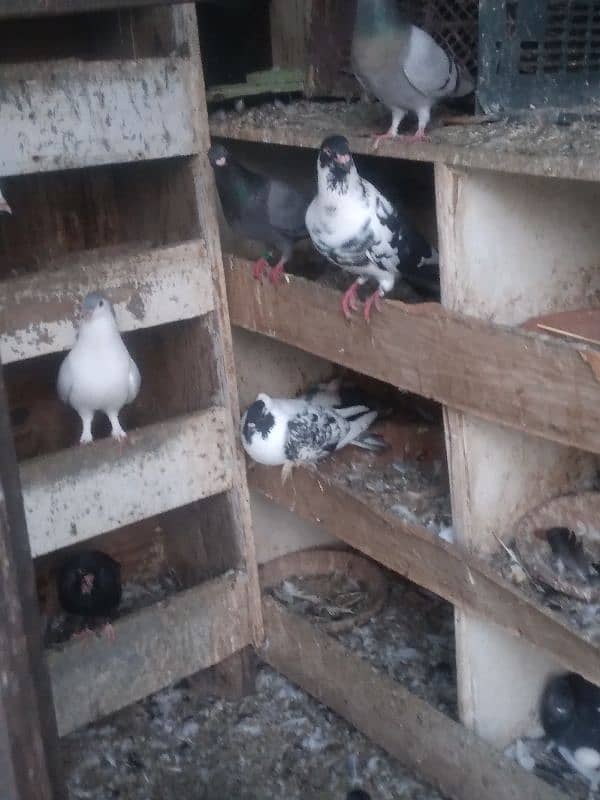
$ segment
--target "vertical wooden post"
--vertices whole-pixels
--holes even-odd
[[[61,774],[59,744],[49,678],[44,658],[32,563],[27,532],[17,463],[13,443],[4,384],[0,365],[0,797],[4,800],[60,800],[67,797]]]

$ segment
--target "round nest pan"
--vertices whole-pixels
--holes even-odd
[[[271,595],[290,610],[299,614],[329,632],[340,632],[365,623],[382,609],[387,596],[387,583],[383,570],[360,555],[341,550],[321,549],[310,549],[286,555],[260,566],[260,579],[262,590]]]
[[[517,546],[525,567],[533,578],[561,593],[586,602],[600,602],[600,492],[586,492],[558,497],[542,504],[526,514],[518,523],[515,532]],[[548,535],[554,528],[554,535]],[[561,532],[555,529],[566,529]]]

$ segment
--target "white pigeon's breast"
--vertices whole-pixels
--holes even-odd
[[[129,391],[130,356],[124,346],[120,341],[121,347],[75,347],[71,352],[70,356],[73,378],[73,384],[70,396],[70,404],[77,408],[104,411],[118,410],[126,403]]]
[[[326,201],[320,201],[315,212],[311,215],[310,224],[307,216],[307,225],[312,238],[321,242],[328,248],[338,248],[360,236],[363,238],[370,224],[370,210],[363,203],[351,198],[344,198],[344,202],[328,205]]]

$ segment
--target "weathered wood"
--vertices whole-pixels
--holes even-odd
[[[358,498],[345,486],[330,475],[327,466],[320,467],[318,472],[298,469],[286,484],[282,486],[280,470],[257,466],[248,472],[249,485],[269,499],[311,522],[322,526],[324,530],[392,570],[444,598],[460,609],[466,609],[506,630],[510,635],[533,643],[550,653],[566,668],[580,673],[600,684],[599,649],[566,625],[560,617],[523,594],[464,548],[446,543],[426,529],[385,513],[374,503],[370,504]]]
[[[0,175],[11,175],[170,157],[193,154],[197,149],[197,134],[187,91],[191,63],[186,59],[173,57],[131,61],[69,61],[46,64],[21,64],[0,67],[0,127],[3,133],[0,143]]]
[[[442,714],[357,656],[327,634],[280,606],[273,598],[264,597],[266,641],[261,655],[270,665],[349,721],[401,762],[453,800],[567,800],[565,795],[518,767],[457,723]]]
[[[111,713],[201,669],[211,667],[249,644],[252,636],[248,617],[247,578],[239,573],[230,573],[205,584],[179,593],[166,600],[117,620],[114,625],[116,636],[114,643],[108,644],[102,637],[79,641],[70,641],[60,650],[49,650],[48,659],[59,731],[62,736],[93,720]]]
[[[155,5],[168,5],[185,2],[187,0],[0,0],[0,20],[14,18],[64,14],[116,9],[123,9]]]
[[[121,448],[113,440],[104,440],[84,448],[78,447],[25,462],[21,467],[24,501],[32,553],[36,556],[82,541],[102,533],[231,488],[233,467],[231,422],[227,411],[221,407],[130,432],[128,444]]]
[[[50,698],[50,683],[42,652],[42,639],[33,572],[17,466],[12,439],[3,379],[0,372],[0,679],[0,796],[6,800],[60,800],[67,797],[62,778],[56,724]]]
[[[589,348],[483,321],[447,310],[436,304],[409,305],[387,300],[383,313],[376,315],[368,328],[360,318],[350,324],[346,323],[339,308],[340,294],[319,284],[292,277],[289,284],[280,288],[259,284],[253,279],[248,261],[228,256],[226,269],[232,323],[248,330],[259,332],[357,371],[488,420],[545,438],[594,452],[600,452],[600,384],[582,357]]]
[[[201,239],[193,242],[156,249],[134,249],[122,255],[109,256],[100,251],[80,254],[62,269],[41,272],[25,277],[0,283],[0,354],[4,364],[66,349],[73,345],[75,334],[74,311],[87,292],[102,288],[114,304],[119,328],[123,332],[191,318],[207,313],[213,308],[212,284],[205,246]]]
[[[270,0],[270,20],[272,60],[274,68],[288,68],[297,69],[304,72],[306,66],[307,48],[308,22],[312,0]]]

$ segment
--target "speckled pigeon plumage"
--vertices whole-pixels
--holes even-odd
[[[423,139],[430,119],[432,108],[440,99],[465,96],[473,91],[474,83],[470,75],[427,33],[404,19],[395,0],[358,0],[352,48],[353,68],[361,83],[392,111],[393,119],[389,131],[380,138],[396,137],[399,125],[408,111],[414,112],[418,118],[418,129],[413,139]]]

